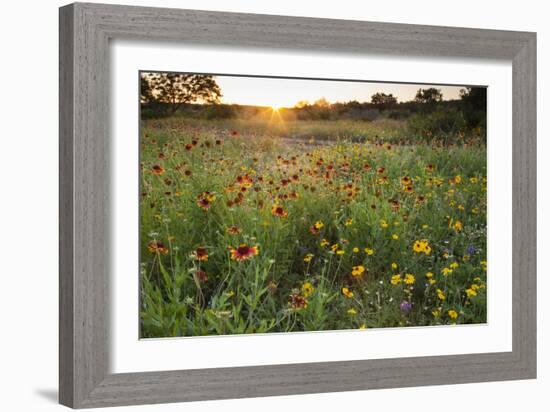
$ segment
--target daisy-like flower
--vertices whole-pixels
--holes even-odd
[[[312,258],[313,260],[314,255],[310,253],[309,253],[307,254],[306,254],[303,260],[307,263],[311,262]]]
[[[239,227],[235,226],[231,226],[226,229],[226,232],[231,235],[236,235],[240,233],[241,231],[241,229]]]
[[[405,274],[404,281],[404,283],[410,285],[414,284],[415,280],[415,276],[409,273],[407,274]]]
[[[152,173],[156,175],[161,175],[165,173],[165,169],[162,166],[158,165],[153,165],[151,169]]]
[[[330,243],[327,239],[322,239],[321,243],[320,241],[320,245],[321,247],[325,247],[331,244]]]
[[[307,299],[303,296],[296,293],[289,296],[289,305],[292,309],[297,310],[303,309],[307,308],[308,304],[308,303]]]
[[[238,261],[244,261],[250,259],[255,256],[259,255],[259,248],[256,246],[249,246],[245,244],[242,244],[236,248],[231,248],[230,251],[231,255],[231,259]]]
[[[457,220],[453,225],[453,229],[458,232],[462,231],[463,226],[461,221]]]
[[[160,241],[156,241],[154,240],[148,243],[148,251],[152,253],[157,253],[166,255],[169,251],[167,247]]]
[[[351,316],[355,316],[357,313],[357,311],[353,308],[351,308],[347,310],[347,314]]]
[[[396,274],[391,277],[390,283],[393,285],[397,285],[401,283],[402,281],[401,276],[400,274]]]
[[[399,268],[398,267],[397,263],[393,262],[392,264],[391,262],[391,268],[395,270],[395,269]]]
[[[437,289],[436,292],[439,300],[443,301],[447,298],[446,297],[444,293],[441,289]]]
[[[197,205],[203,209],[206,210],[210,209],[211,205],[215,201],[216,197],[214,194],[207,191],[204,192],[197,196]]]
[[[352,276],[354,277],[358,277],[363,275],[363,274],[366,270],[364,266],[360,265],[356,266],[355,265],[352,269]]]
[[[201,261],[207,261],[209,256],[207,251],[206,248],[201,246],[202,247],[198,247],[194,252],[193,250],[192,255],[196,260]]]
[[[317,221],[309,229],[311,233],[315,235],[319,234],[321,229],[324,227],[324,223],[321,221]]]
[[[370,256],[374,254],[374,249],[368,248],[368,247],[364,249],[365,253]]]
[[[466,288],[465,292],[467,296],[468,297],[472,297],[477,296],[477,291],[473,288],[472,287],[467,289]]]
[[[208,277],[205,271],[198,269],[200,270],[196,270],[195,275],[199,282],[201,283],[205,283],[208,281]]]
[[[400,307],[401,311],[405,312],[409,312],[412,308],[412,303],[405,301],[404,301],[400,303]]]
[[[353,223],[353,219],[350,218],[346,220],[344,224],[346,226],[351,226]]]
[[[348,298],[352,298],[354,295],[352,291],[348,288],[347,287],[343,287],[342,290],[342,294]]]
[[[309,282],[305,282],[302,286],[301,289],[302,295],[306,298],[312,295],[314,291],[314,289],[313,285]]]
[[[288,212],[280,205],[276,204],[274,204],[271,209],[271,211],[272,215],[278,217],[285,218],[288,216]]]
[[[251,178],[247,175],[242,176],[238,175],[236,181],[237,179],[237,183],[242,187],[246,187],[248,188],[253,186],[253,182]]]
[[[458,317],[458,313],[456,311],[451,309],[447,312],[450,318],[453,319],[457,319]]]

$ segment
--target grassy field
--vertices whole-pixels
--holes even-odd
[[[427,145],[405,137],[405,127],[397,121],[351,122],[299,121],[275,125],[234,120],[214,121],[169,118],[143,121],[141,131],[141,214],[140,219],[141,287],[141,337],[155,337],[325,330],[476,323],[486,323],[486,146],[472,143],[453,146]]]

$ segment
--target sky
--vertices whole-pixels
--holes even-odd
[[[222,92],[222,103],[233,104],[280,107],[293,107],[297,102],[306,100],[312,103],[323,97],[331,103],[356,100],[360,102],[370,102],[371,97],[375,92],[391,93],[400,101],[408,101],[413,99],[418,89],[423,88],[435,87],[441,89],[444,101],[459,98],[459,91],[465,86],[438,86],[428,85],[364,82],[336,81],[293,79],[281,79],[256,77],[214,76]]]

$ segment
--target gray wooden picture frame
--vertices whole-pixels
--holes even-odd
[[[77,3],[60,8],[60,274],[59,397],[62,404],[77,408],[267,396],[535,378],[536,372],[536,37],[534,33],[261,15]],[[490,58],[511,61],[513,68],[513,346],[511,352],[261,366],[117,374],[109,374],[108,315],[108,194],[109,160],[108,139],[109,43],[110,39],[135,39],[184,42],[189,44],[239,46],[268,49],[290,49],[298,51],[325,51],[339,53],[372,53],[462,58]]]

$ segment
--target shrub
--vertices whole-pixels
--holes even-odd
[[[466,122],[462,113],[454,109],[439,109],[431,113],[419,113],[412,116],[408,119],[408,126],[411,133],[428,142],[440,142],[445,144],[456,143],[461,139],[464,134],[466,127]]]

